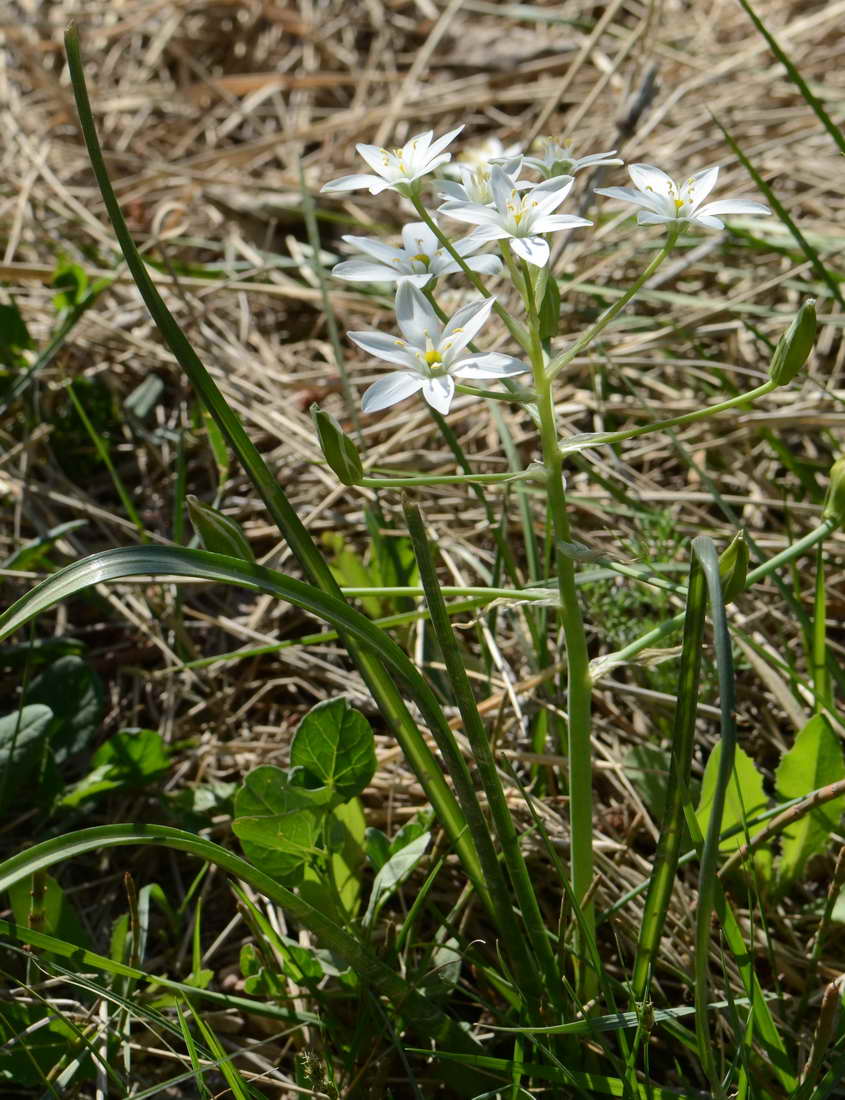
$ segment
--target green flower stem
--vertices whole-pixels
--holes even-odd
[[[755,400],[779,388],[777,383],[769,380],[750,391],[711,406],[664,420],[616,432],[599,434],[590,438],[589,447],[611,444],[654,432],[694,422]],[[562,453],[567,453],[567,446],[565,440],[562,445]]]
[[[680,226],[671,226],[665,244],[635,282],[628,289],[596,322],[593,326],[580,336],[570,348],[556,356],[549,364],[546,372],[550,380],[554,378],[561,369],[567,365],[591,343],[607,325],[611,323],[658,269],[669,255],[680,233]]]
[[[439,475],[414,475],[406,477],[363,477],[358,484],[372,488],[399,488],[432,485],[463,484],[501,484],[516,481],[543,481],[543,475],[535,471],[526,470],[503,473]]]
[[[801,539],[749,572],[746,578],[744,589],[748,588],[757,581],[775,572],[783,565],[799,557],[829,536],[838,527],[838,521],[832,517],[824,521]],[[674,633],[684,622],[684,612],[680,612],[610,656],[621,664],[630,660],[644,650],[654,646],[668,635]]]
[[[459,266],[475,288],[486,298],[494,297],[482,280],[468,265],[466,261],[457,251],[451,242],[437,225],[423,205],[418,196],[410,196],[415,208],[420,217]],[[528,351],[530,344],[530,338],[524,327],[518,322],[495,300],[493,308],[515,340],[524,350]]]
[[[563,629],[566,646],[566,680],[562,686],[567,698],[570,825],[571,835],[571,883],[576,903],[580,903],[591,887],[593,878],[591,708],[592,685],[584,624],[576,588],[574,562],[563,552],[562,545],[572,542],[553,400],[551,376],[547,370],[539,333],[539,319],[535,304],[532,279],[526,265],[526,303],[531,321],[531,361],[538,398],[543,458],[547,477],[548,504],[553,526],[555,564],[561,605],[558,611],[558,620]],[[585,961],[589,954],[588,943],[595,937],[595,908],[591,900],[583,906],[576,943],[578,957]],[[590,1000],[597,988],[597,974],[582,961],[577,965],[578,993],[583,1000]]]
[[[556,964],[532,883],[520,849],[519,838],[498,773],[495,758],[466,672],[463,655],[456,639],[437,577],[431,550],[419,509],[406,504],[404,512],[423,584],[432,623],[461,715],[502,854],[534,955],[529,954],[527,943],[513,916],[512,901],[503,878],[501,884],[501,904],[508,912],[508,922],[513,924],[517,942],[504,944],[527,985],[523,992],[535,998],[545,986],[554,1001],[559,987]],[[495,902],[500,883],[487,880]],[[484,850],[479,843],[479,854],[484,858]]]

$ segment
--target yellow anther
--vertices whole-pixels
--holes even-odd
[[[428,350],[424,354],[425,363],[430,367],[441,364],[442,360],[439,350],[433,348]]]
[[[418,253],[412,257],[412,261],[417,261],[427,265],[430,263],[430,258],[427,254],[423,253]]]

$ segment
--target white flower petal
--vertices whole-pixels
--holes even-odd
[[[771,215],[771,210],[765,204],[753,200],[735,199],[725,199],[708,203],[698,209],[696,216],[697,218],[703,215],[739,214]]]
[[[457,202],[453,200],[448,200],[438,210],[453,219],[481,226],[500,225],[502,215],[494,208],[475,203]]]
[[[396,268],[369,260],[358,260],[354,259],[339,263],[332,269],[331,274],[336,278],[356,282],[392,282],[397,278],[398,272]]]
[[[387,176],[387,167],[390,162],[390,154],[383,148],[372,145],[361,143],[356,144],[356,150],[372,170],[381,177]]]
[[[724,229],[724,223],[717,217],[710,215],[700,213],[692,216],[689,220],[694,223],[716,230],[720,230]]]
[[[448,364],[455,360],[460,351],[472,340],[488,318],[494,304],[494,298],[486,298],[467,305],[458,310],[447,323],[443,331],[440,343],[440,347],[444,362]]]
[[[492,254],[484,254],[486,255],[472,257],[467,260],[467,265],[472,271],[483,274],[494,275],[498,275],[502,269],[502,262],[499,257]],[[457,271],[457,264],[452,265]]]
[[[367,174],[353,174],[336,179],[323,185],[320,193],[331,192],[343,192],[366,188],[371,189],[379,184],[383,190],[384,182],[380,177]]]
[[[345,235],[342,239],[354,249],[380,262],[389,264],[398,259],[404,259],[403,251],[374,239],[349,235]]]
[[[655,204],[655,196],[645,194],[633,188],[625,187],[609,187],[605,188],[595,188],[593,193],[612,198],[633,203],[637,205],[653,209]]]
[[[510,242],[513,252],[527,262],[535,266],[542,267],[547,263],[549,256],[549,245],[540,235],[530,237],[512,237]]]
[[[395,302],[395,310],[398,324],[406,340],[417,349],[425,350],[427,345],[427,337],[435,347],[439,342],[442,326],[430,303],[420,291],[409,283],[405,282],[398,289]]]
[[[464,128],[464,124],[461,125],[445,134],[432,143],[428,151],[429,156],[433,157],[441,153],[454,139]],[[430,138],[431,132],[428,133]]]
[[[435,378],[425,380],[422,385],[423,396],[430,405],[443,415],[448,414],[455,391],[454,379],[446,375]]]
[[[410,254],[408,258],[420,254],[430,256],[434,254],[440,246],[435,235],[424,222],[413,222],[404,226],[401,233],[404,251]]]
[[[467,195],[464,186],[456,181],[446,180],[437,180],[435,183],[435,190],[438,194],[448,196],[450,200],[454,201],[463,202],[467,202]]]
[[[636,163],[628,165],[628,172],[637,188],[641,191],[654,193],[665,198],[675,198],[677,191],[674,182],[667,174],[660,169],[647,164]]]
[[[424,386],[424,381],[421,377],[410,372],[399,371],[376,381],[365,392],[362,398],[362,411],[366,414],[375,413],[397,403],[418,392]]]
[[[579,216],[562,214],[564,215],[547,215],[532,221],[532,228],[540,233],[545,233],[592,225],[592,222]]]
[[[718,180],[719,166],[713,166],[693,174],[683,185],[679,196],[684,203],[692,203],[692,210],[696,209],[712,190]]]
[[[670,215],[659,213],[649,210],[640,210],[637,214],[637,224],[665,224],[677,221],[675,217]]]
[[[388,362],[405,367],[416,365],[416,360],[413,350],[408,348],[405,342],[390,334],[376,331],[372,332],[348,332],[347,337],[363,350]]]
[[[529,368],[525,363],[511,356],[495,352],[469,356],[454,365],[450,370],[452,374],[472,379],[485,379],[507,377],[527,372]]]
[[[494,165],[491,170],[490,185],[494,203],[499,215],[504,214],[515,190],[514,182],[499,165]]]

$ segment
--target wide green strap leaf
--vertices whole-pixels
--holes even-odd
[[[105,826],[86,829],[48,840],[23,851],[0,864],[0,893],[36,872],[68,861],[92,851],[101,852],[104,848],[137,845],[150,845],[183,851],[214,865],[248,883],[271,901],[282,907],[318,937],[326,946],[350,965],[364,984],[369,985],[391,1001],[394,1007],[416,1032],[455,1050],[479,1054],[481,1049],[457,1023],[360,944],[358,940],[337,925],[321,911],[223,847],[190,833],[168,827],[135,823]],[[459,1075],[455,1085],[463,1095],[472,1095],[479,1088],[479,1078],[469,1070]],[[11,935],[28,942],[28,930],[7,926]]]

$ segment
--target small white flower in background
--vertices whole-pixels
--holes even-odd
[[[460,266],[440,243],[430,228],[424,222],[413,222],[402,229],[402,248],[397,248],[367,237],[344,236],[343,240],[365,256],[344,261],[334,267],[332,273],[335,277],[356,282],[409,282],[418,287],[423,287],[433,278],[461,271]],[[501,261],[494,255],[473,255],[488,243],[472,234],[452,244],[455,250],[463,257],[471,270],[485,274],[496,275],[501,269]]]
[[[496,163],[501,163],[521,158],[522,150],[520,144],[505,146],[497,136],[491,136],[478,143],[467,148],[460,156],[460,162],[474,168]]]
[[[365,414],[380,411],[420,391],[431,406],[445,416],[449,411],[455,390],[454,375],[470,379],[499,379],[525,372],[528,366],[511,356],[499,353],[464,354],[464,350],[488,318],[494,303],[492,297],[461,307],[444,326],[421,291],[406,281],[397,290],[395,311],[402,338],[381,332],[348,332],[349,338],[362,349],[401,368],[372,384],[363,394],[362,407]]]
[[[572,215],[556,215],[552,213],[566,198],[574,182],[572,176],[561,176],[543,182],[525,191],[520,191],[519,186],[500,166],[492,166],[490,182],[493,206],[449,200],[439,208],[442,212],[455,219],[477,225],[475,236],[487,240],[508,240],[514,252],[529,263],[542,268],[549,259],[549,246],[541,234],[593,224],[588,220]]]
[[[540,138],[541,156],[523,156],[524,164],[533,168],[547,179],[566,174],[572,175],[584,168],[602,165],[621,165],[625,162],[616,156],[616,149],[596,154],[592,154],[578,158],[574,157],[568,144],[560,144],[551,137]]]
[[[365,144],[357,144],[356,149],[375,174],[355,174],[338,178],[323,185],[321,192],[343,192],[367,188],[373,196],[387,189],[397,190],[401,194],[408,194],[414,182],[451,159],[451,154],[443,151],[446,147],[462,130],[464,126],[460,126],[432,142],[433,131],[427,131],[413,137],[401,148],[387,149]]]
[[[627,169],[636,187],[619,187],[597,188],[595,193],[634,203],[641,208],[637,214],[637,224],[655,224],[687,222],[719,230],[724,228],[724,224],[718,215],[739,214],[770,215],[769,207],[760,202],[744,199],[724,199],[700,205],[715,186],[719,170],[717,166],[697,172],[680,185],[660,169],[646,164],[630,164]]]
[[[485,163],[474,166],[454,162],[450,167],[459,179],[439,179],[434,182],[435,191],[448,200],[441,209],[447,209],[450,203],[491,205],[494,201],[491,183],[493,163]],[[502,162],[499,166],[506,174],[515,181],[521,169],[522,157],[516,157]],[[532,183],[522,181],[514,183],[518,190],[531,187]]]

